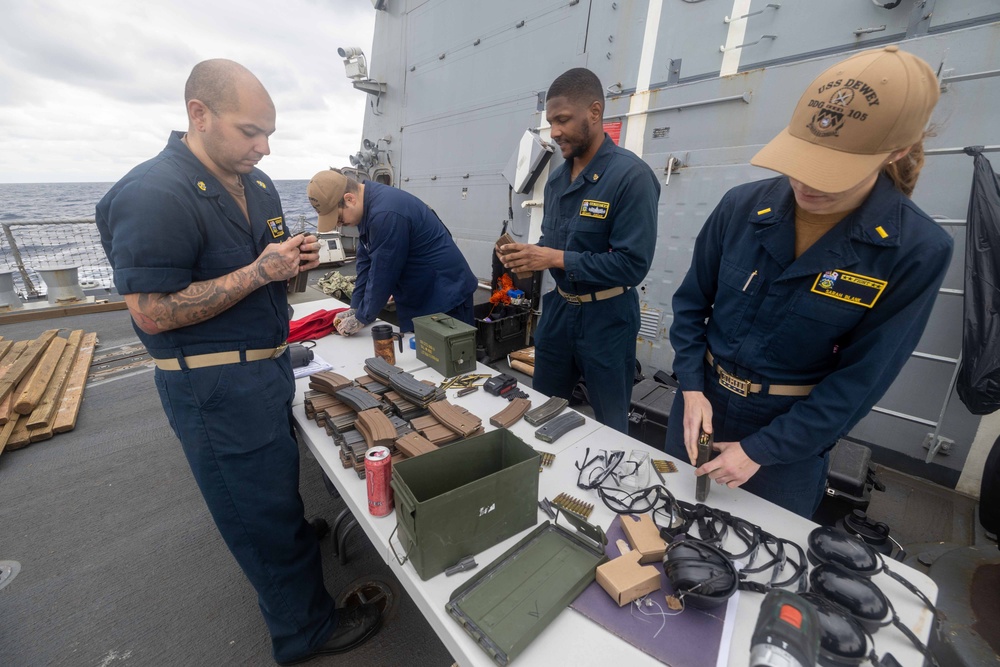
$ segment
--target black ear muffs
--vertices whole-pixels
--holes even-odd
[[[848,570],[835,562],[819,564],[809,573],[809,590],[844,608],[868,631],[874,633],[878,628],[890,623],[890,606],[888,600],[877,586],[868,579]]]
[[[890,601],[870,579],[855,573],[834,562],[827,562],[814,567],[809,576],[809,587],[810,591],[843,608],[869,633],[874,634],[878,628],[892,624],[902,632],[925,657],[933,667],[937,667],[938,663],[925,644],[905,625],[901,622]],[[914,586],[902,578],[885,568],[885,573],[902,583],[921,598],[932,612],[936,621],[937,615],[932,603]]]
[[[862,540],[845,532],[829,527],[822,526],[814,529],[809,535],[807,541],[808,550],[807,555],[810,562],[814,565],[825,563],[835,563],[861,576],[870,577],[881,571],[884,563],[873,548]]]
[[[810,533],[807,540],[808,548],[807,557],[813,565],[834,563],[863,578],[870,578],[882,572],[897,581],[913,593],[929,608],[936,619],[937,611],[931,600],[913,584],[900,575],[891,570],[883,556],[873,547],[863,540],[840,530],[828,527],[818,527]]]
[[[820,634],[820,645],[818,663],[824,667],[854,667],[863,663],[869,656],[868,642],[870,635],[847,611],[816,593],[808,592],[799,595],[813,605],[817,612]]]
[[[691,606],[702,609],[714,608],[722,604],[735,593],[739,585],[739,576],[733,563],[719,548],[700,540],[688,538],[683,540],[674,541],[668,546],[664,560],[664,569],[678,597]]]

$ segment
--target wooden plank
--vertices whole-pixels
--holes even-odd
[[[8,371],[21,355],[29,343],[31,341],[17,341],[4,356],[0,361],[0,380],[4,377]]]
[[[45,351],[28,376],[28,383],[24,390],[20,392],[14,402],[14,411],[22,415],[30,415],[41,399],[54,372],[60,358],[66,346],[66,339],[61,337],[55,337],[51,341]]]
[[[0,401],[0,425],[6,424],[14,413],[11,408],[13,397],[11,393],[2,401]]]
[[[11,430],[6,443],[6,450],[9,451],[19,449],[30,443],[30,438],[26,426],[26,420],[17,413],[12,411],[10,417],[8,424],[13,422],[14,426]],[[14,394],[21,392],[27,386],[28,378],[24,377],[18,387]]]
[[[0,455],[5,451],[7,443],[17,425],[20,416],[15,413],[7,423],[2,427],[0,427]]]
[[[14,341],[8,340],[0,340],[0,363],[14,344]]]
[[[24,351],[18,359],[6,372],[0,380],[0,401],[2,401],[28,373],[45,351],[49,344],[59,331],[56,329],[51,329],[43,332],[41,336],[29,342]]]
[[[18,341],[11,349],[0,363],[0,376],[1,378],[10,367],[22,354],[29,341]],[[7,397],[0,401],[0,425],[6,424],[11,412],[11,405],[13,398],[12,392]]]
[[[126,310],[128,305],[123,301],[116,301],[112,302],[102,302],[73,306],[20,310],[0,315],[0,325],[11,324],[50,319],[55,317]]]
[[[535,367],[526,363],[513,359],[511,359],[509,363],[511,368],[525,374],[529,376],[533,376],[534,371]]]
[[[73,330],[67,338],[67,343],[45,392],[38,404],[31,414],[27,422],[27,428],[34,430],[48,431],[50,438],[52,432],[51,423],[60,399],[66,386],[66,382],[80,346],[83,335],[83,330]],[[33,442],[35,437],[33,433]]]
[[[30,443],[33,443],[50,439],[53,437],[54,433],[51,426],[33,429],[26,423],[26,427],[28,431]]]
[[[6,424],[15,413],[12,408],[13,398],[13,392],[12,392],[0,402],[0,425]]]
[[[14,427],[6,444],[5,451],[14,451],[28,446],[31,442],[30,438],[31,434],[26,425],[27,420],[23,415],[19,415]]]
[[[73,364],[67,381],[66,388],[60,402],[53,425],[53,433],[59,433],[71,430],[75,427],[91,362],[96,344],[97,336],[95,332],[84,334],[77,357]]]

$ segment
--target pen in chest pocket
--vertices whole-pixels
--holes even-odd
[[[757,274],[757,270],[754,270],[749,276],[746,281],[742,289],[745,292],[754,278]]]

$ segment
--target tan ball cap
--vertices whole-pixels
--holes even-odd
[[[940,95],[939,84],[934,72],[925,61],[892,45],[862,52],[835,65],[816,78],[799,100],[788,126],[751,158],[751,164],[777,171],[822,192],[837,193],[849,190],[874,172],[892,152],[911,146],[921,140],[933,109]]]
[[[318,212],[318,232],[322,233],[332,231],[337,228],[340,215],[339,206],[342,202],[346,190],[347,180],[344,175],[331,169],[319,172],[312,178],[307,187],[307,196],[311,205]]]

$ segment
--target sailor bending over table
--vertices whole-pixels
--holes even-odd
[[[413,331],[413,318],[437,313],[446,313],[467,324],[474,325],[473,298],[478,282],[447,228],[432,209],[412,194],[390,186],[371,181],[360,183],[336,170],[326,170],[316,174],[309,183],[307,193],[310,203],[319,214],[318,227],[321,233],[342,225],[358,227],[359,233],[355,285],[351,299],[351,309],[337,316],[333,324],[341,335],[352,335],[375,320],[392,295],[395,302],[401,331]]]

